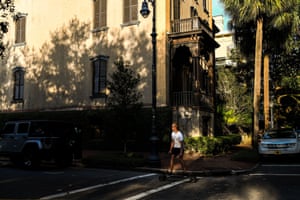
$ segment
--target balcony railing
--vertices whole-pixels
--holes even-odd
[[[188,106],[192,106],[194,103],[194,99],[193,92],[191,91],[183,91],[181,92],[174,92],[173,95],[172,102],[173,106],[177,106],[181,105]]]
[[[196,92],[196,93],[192,91],[182,91],[180,92],[173,92],[172,99],[172,106],[209,106],[211,103],[211,97],[204,92]]]
[[[208,22],[203,20],[202,21],[200,17],[191,17],[193,18],[181,19],[175,20],[171,22],[172,24],[172,33],[183,33],[187,32],[204,30],[207,34],[211,35],[211,32],[209,28]]]

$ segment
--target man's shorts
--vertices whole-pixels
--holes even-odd
[[[175,156],[178,156],[180,153],[181,152],[181,148],[172,148],[171,154]]]

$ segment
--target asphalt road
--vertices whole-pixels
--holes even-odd
[[[180,177],[159,181],[159,174],[146,172],[83,168],[76,167],[65,169],[59,169],[52,167],[46,167],[33,171],[16,168],[10,165],[2,165],[0,168],[0,199],[85,199],[91,200],[96,199],[114,200],[121,199],[127,200],[148,199],[162,200],[169,199],[189,199],[213,200],[217,199],[228,200],[258,200],[262,199],[283,200],[299,199],[300,193],[300,165],[297,160],[290,160],[287,162],[283,160],[271,161],[261,163],[258,168],[248,174],[225,176],[197,177],[197,180],[191,182],[189,177]]]

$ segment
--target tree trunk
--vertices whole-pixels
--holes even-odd
[[[255,56],[254,83],[254,87],[253,108],[253,133],[252,144],[255,148],[257,145],[257,138],[259,131],[259,126],[260,106],[261,85],[261,68],[262,62],[261,64],[262,58],[262,50],[263,30],[263,20],[264,19],[260,18],[257,20],[256,37]]]
[[[265,129],[268,129],[270,126],[270,121],[269,104],[269,56],[270,55],[266,54],[264,56],[264,92],[263,90],[264,96],[264,125]]]

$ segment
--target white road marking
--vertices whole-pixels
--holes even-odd
[[[184,180],[174,182],[167,185],[164,185],[158,188],[146,191],[136,195],[130,197],[123,200],[137,200],[145,197],[158,192],[164,190],[168,189],[177,185],[190,181],[190,179],[182,179]]]
[[[300,174],[284,174],[270,173],[253,173],[248,175],[253,176],[300,176]]]
[[[97,189],[95,188],[100,188],[106,186],[112,185],[120,183],[134,180],[143,178],[153,176],[158,174],[152,173],[151,174],[147,174],[138,176],[131,177],[106,183],[96,185],[87,187],[74,190],[69,191],[46,196],[39,198],[42,200],[48,200],[61,197],[65,197],[65,196],[78,193],[83,192],[90,190]]]
[[[263,164],[260,166],[265,167],[300,167],[300,165],[298,164]]]
[[[300,174],[292,174],[276,173],[252,173],[248,175],[255,176],[298,176],[296,177],[300,176]],[[298,164],[263,164],[259,166],[263,167],[300,167],[300,165]]]

